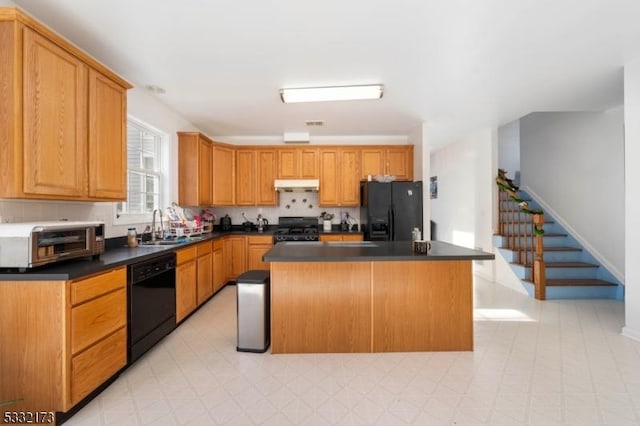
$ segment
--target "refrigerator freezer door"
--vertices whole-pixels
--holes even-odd
[[[361,182],[361,207],[360,212],[361,218],[361,222],[365,230],[365,238],[369,240],[387,240],[391,231],[390,227],[391,189],[390,183],[368,182]]]
[[[393,229],[394,240],[403,241],[411,241],[412,237],[412,228],[417,227],[423,230],[423,212],[422,181],[416,182],[393,182],[392,185]]]

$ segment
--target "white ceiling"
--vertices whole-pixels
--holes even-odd
[[[213,137],[241,136],[281,138],[284,131],[305,131],[305,120],[325,120],[325,127],[310,129],[311,136],[406,135],[425,121],[431,146],[438,146],[478,127],[501,125],[534,111],[579,110],[601,110],[622,104],[622,67],[626,62],[640,57],[640,0],[325,0],[314,2],[299,0],[226,1],[212,0],[121,0],[99,1],[75,0],[14,0],[15,3],[91,54],[138,87],[154,84],[167,90],[157,97],[206,133]],[[278,90],[285,87],[361,84],[384,83],[385,95],[381,100],[282,105]]]

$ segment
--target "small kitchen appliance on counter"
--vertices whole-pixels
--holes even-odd
[[[0,224],[0,267],[25,269],[75,258],[89,256],[97,257],[105,251],[104,223],[100,222],[74,221],[50,221],[46,222],[33,222]]]
[[[225,232],[231,231],[232,228],[232,224],[231,219],[228,214],[226,215],[220,219],[220,222],[221,230]]]
[[[315,217],[279,217],[278,222],[277,229],[274,235],[274,243],[285,241],[313,242],[319,240],[318,223],[318,218],[314,216]]]

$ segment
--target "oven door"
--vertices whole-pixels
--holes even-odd
[[[32,240],[31,266],[36,266],[67,258],[71,258],[92,255],[92,242],[95,238],[93,228],[84,227],[78,228],[47,230],[32,233]]]

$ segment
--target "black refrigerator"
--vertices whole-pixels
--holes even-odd
[[[421,181],[411,182],[395,182],[385,183],[368,181],[361,182],[360,195],[360,222],[363,228],[364,240],[387,240],[410,241],[412,237],[412,229],[417,226],[423,232],[423,186]]]

